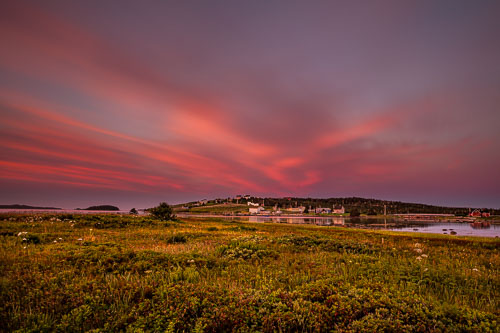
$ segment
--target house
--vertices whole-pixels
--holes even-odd
[[[480,210],[478,209],[476,209],[469,214],[472,217],[481,217],[482,214]]]
[[[345,212],[345,208],[341,205],[334,205],[333,208],[333,213],[336,214],[344,214]]]
[[[241,200],[242,198],[242,196],[240,195],[238,195],[234,198],[237,200]]]
[[[253,207],[249,208],[249,213],[252,214],[258,214],[266,210],[265,209],[265,208],[261,206],[257,207]]]
[[[305,209],[305,207],[301,206],[299,207],[295,207],[286,209],[290,212],[295,213],[303,213]]]
[[[326,213],[328,214],[332,212],[333,211],[329,208],[327,208],[319,207],[315,209],[315,213],[318,214],[322,214]]]
[[[202,199],[204,200],[199,200],[198,203],[200,205],[205,205],[209,202],[208,201],[207,199]]]
[[[247,205],[250,206],[258,207],[259,205],[259,203],[254,203],[249,201],[248,203],[247,201]]]
[[[248,200],[252,197],[250,195],[246,195],[245,194],[244,199]]]
[[[481,215],[483,217],[490,217],[490,213],[488,212],[482,212]]]

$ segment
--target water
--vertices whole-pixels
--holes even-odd
[[[236,220],[263,223],[267,222],[280,223],[303,224],[313,224],[327,227],[332,226],[357,228],[376,229],[407,232],[413,232],[454,235],[459,236],[500,237],[500,225],[490,224],[492,225],[481,227],[473,227],[470,223],[464,222],[451,222],[431,221],[413,220],[362,218],[336,217],[281,217],[259,216],[239,216],[235,217],[223,217],[232,220]]]
[[[303,224],[313,224],[327,227],[332,226],[358,228],[389,230],[395,231],[414,232],[438,234],[448,234],[457,233],[454,235],[461,236],[500,237],[500,224],[492,224],[486,227],[474,227],[469,223],[411,220],[364,218],[334,217],[302,217],[298,216],[288,217],[264,216],[235,216],[233,217],[222,217],[224,219],[245,221],[263,223],[267,222],[280,223]],[[48,213],[59,214],[63,213],[76,214],[128,214],[128,211],[96,211],[74,210],[56,210],[0,209],[0,213],[12,213],[35,214]],[[179,214],[180,217],[221,217],[216,215],[195,215]]]
[[[111,211],[89,210],[63,209],[55,210],[47,209],[0,209],[0,214],[4,213],[4,214],[8,213],[21,214],[128,214],[130,211]]]

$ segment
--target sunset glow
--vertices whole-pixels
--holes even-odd
[[[403,1],[343,2],[312,2],[220,1],[101,2],[97,1],[3,1],[0,5],[0,201],[72,208],[101,203],[116,204],[122,208],[149,207],[163,200],[172,203],[245,194],[265,196],[337,197],[356,196],[457,206],[500,207],[500,1],[461,2]]]

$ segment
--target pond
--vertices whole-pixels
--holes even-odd
[[[330,217],[280,217],[258,216],[240,216],[236,217],[224,217],[228,219],[263,223],[265,222],[282,223],[305,224],[314,224],[322,226],[332,226],[373,229],[379,229],[396,231],[444,234],[462,236],[500,237],[500,225],[491,224],[487,225],[462,222],[443,222],[438,220],[434,221],[386,219],[368,218]]]

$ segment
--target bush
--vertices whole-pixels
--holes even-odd
[[[149,210],[151,215],[158,219],[163,221],[167,221],[173,219],[174,217],[172,208],[165,202],[162,202],[157,206]]]
[[[356,209],[354,209],[350,212],[350,216],[353,217],[358,217],[360,216],[360,212]]]
[[[167,243],[170,244],[182,243],[186,243],[187,242],[187,238],[185,235],[181,235],[177,234],[178,235],[173,235],[167,239]]]

